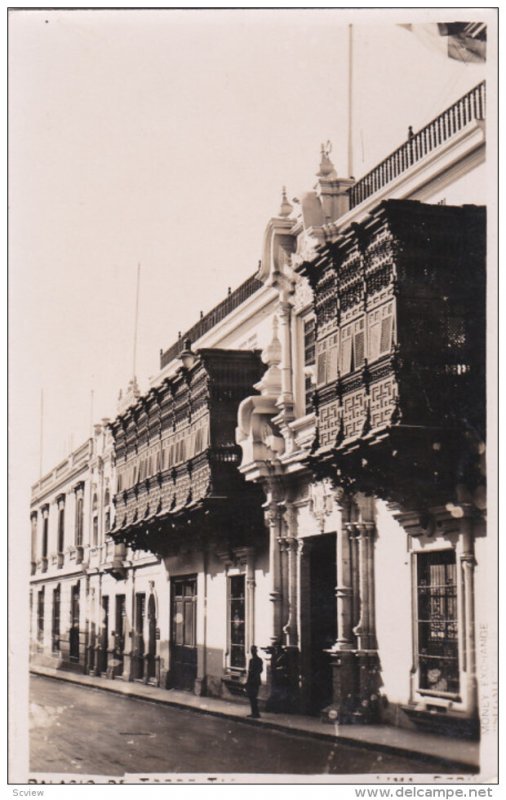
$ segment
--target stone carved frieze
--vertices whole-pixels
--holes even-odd
[[[296,252],[292,254],[291,259],[292,268],[295,270],[304,263],[313,261],[317,255],[317,248],[321,242],[316,237],[304,232],[298,236]]]
[[[295,285],[295,289],[293,297],[293,308],[296,313],[300,313],[307,308],[312,305],[313,299],[313,293],[310,285],[308,279],[300,275]]]
[[[309,505],[310,511],[317,521],[320,531],[324,532],[326,518],[332,514],[335,508],[336,497],[331,483],[329,479],[324,479],[309,485]]]

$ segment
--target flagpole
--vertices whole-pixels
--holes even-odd
[[[91,389],[90,392],[90,435],[93,436],[93,427],[94,405],[94,389]]]
[[[133,376],[134,380],[136,376],[137,343],[138,327],[138,317],[139,299],[140,277],[140,272],[141,266],[138,262],[137,276],[136,297],[135,313],[134,334],[133,361]]]
[[[348,85],[348,177],[353,177],[353,27],[351,23],[348,28]]]
[[[40,406],[40,431],[39,454],[39,478],[42,479],[43,461],[43,421],[44,407],[43,394],[43,390],[41,387]]]

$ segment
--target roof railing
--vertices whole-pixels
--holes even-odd
[[[390,183],[409,168],[456,134],[474,120],[485,120],[485,80],[461,98],[449,108],[416,133],[409,128],[407,141],[362,178],[349,189],[350,209],[355,207]]]
[[[192,344],[210,330],[264,285],[254,274],[243,283],[233,292],[229,290],[228,296],[190,328],[175,342],[165,351],[160,352],[160,368],[162,369],[178,356],[184,347],[184,340],[189,339]]]

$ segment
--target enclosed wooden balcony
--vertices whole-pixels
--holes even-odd
[[[303,269],[313,285],[316,322],[317,387],[314,400],[317,413],[317,431],[312,453],[313,468],[327,472],[348,488],[374,493],[394,501],[435,501],[447,495],[449,487],[462,486],[472,492],[482,480],[476,455],[483,449],[485,412],[485,212],[483,208],[428,205],[413,201],[394,200],[382,202],[364,222],[343,232],[335,242],[320,249],[319,257]]]
[[[223,525],[240,537],[241,531],[259,517],[253,510],[258,503],[257,490],[245,483],[237,468],[240,462],[240,451],[234,438],[239,402],[252,393],[252,387],[260,378],[263,369],[258,353],[249,351],[207,349],[193,353],[188,342],[181,356],[183,364],[174,377],[166,379],[161,386],[151,390],[112,423],[117,465],[116,526],[112,534],[117,543],[123,542],[134,549],[150,550],[160,555],[175,546],[179,540],[194,531],[201,533],[215,526]],[[251,503],[251,517],[247,512]]]

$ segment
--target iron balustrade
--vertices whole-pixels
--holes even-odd
[[[164,352],[161,352],[160,361],[160,368],[162,369],[179,356],[180,353],[184,346],[183,342],[188,338],[193,343],[199,339],[244,302],[264,285],[255,275],[252,275],[234,291],[229,294],[226,298],[190,328],[174,343]]]
[[[431,152],[455,135],[474,120],[481,121],[485,119],[485,81],[483,81],[418,132],[414,134],[410,126],[407,141],[374,168],[349,189],[350,209],[355,207],[377,192]]]

